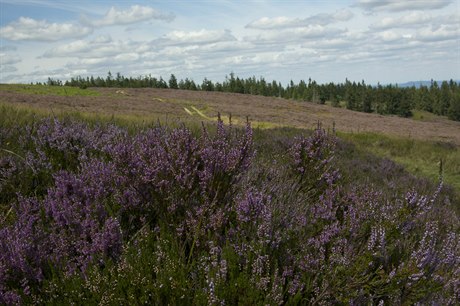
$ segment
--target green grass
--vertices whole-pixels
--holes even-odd
[[[69,119],[72,120],[84,121],[91,125],[106,125],[113,124],[127,129],[133,132],[146,127],[150,127],[158,125],[167,126],[171,128],[175,128],[185,124],[188,128],[194,132],[198,132],[202,129],[202,125],[201,121],[193,120],[188,120],[182,117],[180,119],[154,115],[150,116],[129,114],[108,114],[72,111],[61,111],[59,110],[53,111],[49,109],[39,108],[27,105],[14,105],[0,101],[0,127],[5,127],[9,128],[17,126],[24,126],[50,116],[64,121]],[[205,126],[214,127],[214,121],[210,122],[204,122]]]
[[[434,114],[426,111],[416,110],[412,110],[412,114],[413,114],[411,118],[414,120],[421,121],[433,121],[440,118],[440,116]]]
[[[361,133],[357,134],[343,133],[339,133],[339,136],[354,143],[360,148],[378,156],[388,158],[404,166],[411,173],[419,177],[426,177],[435,182],[439,179],[439,163],[442,159],[444,181],[452,186],[460,193],[460,151],[458,147],[450,143],[426,141],[395,137],[372,133]]]
[[[70,96],[100,96],[99,92],[89,89],[82,89],[77,87],[63,86],[34,85],[12,84],[0,84],[0,91],[12,91],[20,93],[28,94],[45,95]]]
[[[125,127],[129,129],[133,129],[137,127],[152,125],[158,123],[159,118],[153,117],[148,119],[144,117],[140,118],[133,115],[110,115],[89,113],[74,111],[55,111],[27,106],[19,105],[13,105],[0,102],[0,126],[11,127],[18,125],[23,126],[46,117],[54,117],[60,120],[69,119],[73,119],[87,122],[91,124],[113,124]]]

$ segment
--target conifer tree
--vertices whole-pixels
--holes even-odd
[[[177,79],[174,74],[171,74],[170,78],[168,84],[169,82],[169,88],[174,89],[178,89],[178,86]]]

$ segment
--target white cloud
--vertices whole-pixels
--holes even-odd
[[[348,39],[342,37],[340,38],[327,39],[319,41],[318,41],[314,43],[314,47],[321,49],[338,49],[342,50],[347,49],[355,45],[356,40]]]
[[[90,61],[100,62],[103,58],[112,57],[108,60],[137,60],[142,56],[150,56],[160,54],[170,56],[180,56],[194,52],[205,52],[210,53],[215,51],[228,52],[230,50],[241,49],[248,46],[248,43],[238,42],[234,36],[227,30],[215,31],[205,30],[187,32],[181,31],[175,31],[165,34],[161,38],[151,41],[113,40],[109,35],[99,36],[91,40],[79,40],[69,43],[61,45],[46,51],[41,57],[43,58],[64,57],[76,57],[89,60],[88,64],[93,63]],[[198,47],[201,50],[197,51]]]
[[[106,26],[119,25],[123,25],[132,24],[153,19],[166,21],[168,22],[172,21],[176,17],[172,14],[165,14],[156,10],[151,7],[147,6],[133,5],[129,9],[125,10],[118,10],[114,7],[111,7],[104,17],[101,19],[96,20],[92,20],[88,17],[84,15],[81,18],[82,23],[95,27]]]
[[[69,79],[73,77],[87,73],[86,69],[77,69],[70,71],[66,68],[58,68],[56,69],[39,69],[31,70],[26,72],[22,71],[9,71],[12,72],[16,72],[18,73],[5,76],[2,80],[2,82],[11,83],[20,83],[41,82],[46,81],[49,76],[56,79],[65,80]]]
[[[0,65],[0,73],[9,73],[18,71],[19,70],[15,67],[10,65]]]
[[[89,58],[113,56],[121,53],[130,52],[140,47],[141,43],[129,40],[123,41],[119,40],[115,41],[108,35],[102,35],[104,36],[99,36],[92,40],[79,40],[66,44],[58,46],[45,52],[42,57],[46,58],[57,57],[72,57]]]
[[[142,60],[149,61],[168,59],[179,61],[183,59],[189,59],[193,58],[202,60],[208,63],[212,59],[220,60],[232,54],[239,54],[243,53],[247,54],[253,52],[264,51],[260,49],[257,49],[255,45],[249,42],[239,41],[222,41],[224,42],[219,42],[204,44],[178,45],[164,46],[155,51],[150,50],[146,52],[139,52]]]
[[[192,31],[188,32],[182,31],[173,31],[163,36],[160,40],[163,44],[171,45],[176,44],[205,44],[218,42],[225,41],[235,41],[236,39],[229,30],[218,30],[216,31],[203,29],[199,31]]]
[[[441,16],[436,19],[438,21],[445,24],[454,24],[459,25],[460,23],[460,12],[455,13],[457,14],[453,14],[445,16]]]
[[[158,68],[163,69],[169,68],[173,71],[179,71],[209,68],[220,63],[215,60],[221,61],[230,52],[246,52],[254,45],[248,42],[239,41],[227,30],[216,31],[212,30],[186,31],[175,31],[165,34],[162,38],[151,41],[114,40],[109,36],[100,36],[90,40],[80,40],[58,46],[45,52],[41,58],[74,58],[64,66],[71,71],[83,66],[94,74],[105,73],[109,70],[114,71],[120,71],[126,74],[126,67],[129,67],[129,73],[151,69],[156,72]],[[207,65],[201,65],[203,61]]]
[[[383,29],[398,28],[414,26],[418,26],[422,24],[426,24],[428,22],[432,21],[432,17],[424,12],[417,11],[404,16],[395,18],[396,17],[386,17],[382,19],[376,23],[370,25],[370,28],[377,29]]]
[[[353,18],[353,14],[350,10],[344,9],[340,10],[339,10],[334,13],[330,14],[324,13],[318,14],[305,19],[305,22],[309,24],[314,24],[325,25],[337,22],[341,22],[348,21]]]
[[[0,53],[0,65],[10,65],[18,63],[22,61],[22,60],[19,56],[10,54]]]
[[[109,66],[116,66],[136,63],[140,59],[140,55],[137,53],[132,52],[128,53],[121,53],[113,56],[107,57],[94,57],[82,58],[67,64],[67,67],[74,69],[78,67],[86,66],[86,67]]]
[[[402,35],[394,31],[390,30],[386,31],[384,31],[379,33],[376,35],[379,39],[380,40],[384,42],[392,42],[401,40],[403,37]]]
[[[64,45],[59,46],[50,50],[46,51],[43,57],[60,57],[71,56],[90,51],[90,44],[86,41],[82,40],[78,40]]]
[[[353,13],[349,10],[343,9],[331,14],[323,13],[311,16],[303,19],[297,18],[291,18],[282,16],[272,18],[264,17],[254,21],[246,25],[246,28],[266,30],[269,29],[274,29],[289,28],[302,27],[314,25],[320,25],[324,26],[333,23],[343,21],[348,21],[353,17]]]
[[[459,12],[455,14],[434,16],[432,19],[431,26],[436,27],[443,26],[455,26],[460,27],[460,10]],[[460,0],[458,0],[459,2],[459,6],[460,4]]]
[[[284,16],[280,16],[280,17],[271,18],[265,17],[263,17],[250,23],[246,25],[246,28],[259,29],[275,29],[280,28],[293,27],[297,26],[301,23],[301,19],[295,18],[289,18]]]
[[[460,43],[460,26],[455,26],[441,25],[443,26],[423,29],[419,30],[415,35],[415,39],[421,41],[430,42],[450,40],[455,40]]]
[[[179,78],[192,78],[198,82],[205,77],[218,81],[231,71],[242,77],[259,75],[285,82],[290,79],[298,80],[310,77],[318,81],[343,81],[345,77],[360,80],[364,78],[366,82],[408,80],[439,71],[445,71],[446,77],[455,77],[459,68],[458,53],[460,15],[449,1],[433,1],[353,0],[360,5],[342,10],[343,2],[328,2],[329,11],[320,11],[324,6],[299,1],[287,4],[273,0],[270,5],[250,1],[244,6],[233,4],[224,6],[221,2],[203,7],[186,4],[180,7],[158,2],[144,6],[133,6],[128,2],[119,3],[120,7],[111,8],[111,4],[96,1],[82,10],[67,11],[57,19],[51,19],[42,12],[38,16],[31,8],[29,18],[19,19],[20,14],[9,16],[15,23],[3,24],[0,33],[5,46],[0,46],[0,83],[13,80],[17,82],[46,81],[48,76],[64,80],[73,76],[106,75],[109,70],[129,76],[144,74],[167,77],[173,72]],[[28,39],[42,40],[45,42],[8,42],[6,35]],[[82,12],[88,14],[75,24],[69,18],[78,19]],[[52,43],[47,41],[70,38],[67,42]],[[175,18],[168,11],[173,11],[178,17],[170,24],[165,23]],[[96,32],[86,38],[83,30]],[[48,16],[56,16],[57,11],[53,8]],[[14,27],[15,33],[6,31],[6,27]],[[52,8],[52,0],[46,0],[48,8]],[[23,30],[29,19],[30,29]],[[31,2],[21,0],[21,7]],[[58,37],[51,40],[53,30]],[[382,70],[388,72],[382,80]],[[8,0],[13,7],[16,1]],[[259,18],[267,15],[275,18]],[[45,17],[49,21],[37,21]],[[61,25],[71,25],[67,29]],[[397,73],[390,73],[393,68]]]
[[[0,46],[0,52],[16,51],[17,49],[17,47],[15,46],[7,45],[5,46]]]
[[[263,44],[270,43],[282,46],[283,43],[291,42],[295,42],[302,43],[303,40],[308,39],[330,39],[335,37],[340,34],[345,32],[346,30],[335,28],[330,28],[319,25],[307,26],[309,27],[292,28],[283,30],[266,32],[256,36],[245,37],[245,41],[249,41],[255,44]]]
[[[254,48],[254,46],[252,43],[243,41],[221,41],[219,42],[211,43],[204,45],[200,46],[199,51],[202,52],[214,53],[219,52],[219,53],[238,52],[248,51]]]
[[[357,0],[355,5],[369,11],[390,11],[397,12],[395,11],[418,10],[424,10],[439,9],[444,7],[448,5],[453,1],[449,0],[407,0],[403,1],[399,0]]]
[[[22,58],[18,55],[17,54],[5,53],[3,52],[9,52],[18,50],[13,46],[1,46],[0,49],[0,72],[2,76],[6,73],[10,73],[18,71],[17,67],[13,66],[16,64],[22,62]]]
[[[140,57],[138,53],[130,52],[128,53],[122,53],[117,55],[112,59],[114,60],[121,63],[128,62],[126,63],[137,61]]]
[[[63,39],[82,37],[92,33],[92,28],[77,25],[69,23],[50,23],[45,20],[37,20],[26,17],[21,17],[16,21],[14,21],[0,29],[0,37],[3,38],[16,41],[21,40],[48,41],[55,41]]]

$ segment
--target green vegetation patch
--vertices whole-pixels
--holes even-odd
[[[0,91],[12,91],[20,93],[28,94],[45,95],[70,96],[98,96],[101,94],[94,90],[68,86],[58,86],[36,85],[10,84],[0,84]]]
[[[412,118],[413,120],[424,121],[435,121],[435,120],[440,118],[439,116],[429,112],[421,110],[412,110]]]
[[[201,121],[188,119],[183,117],[177,119],[160,116],[153,114],[149,116],[142,116],[134,114],[109,114],[74,111],[53,110],[44,108],[35,107],[28,105],[21,105],[6,103],[0,101],[0,127],[4,127],[13,128],[19,126],[25,126],[48,117],[53,117],[59,120],[66,121],[70,120],[86,122],[91,125],[115,125],[125,128],[131,132],[138,131],[139,129],[151,127],[159,125],[165,125],[173,128],[181,126],[186,123],[188,128],[194,131],[199,131],[202,127]]]
[[[442,161],[444,181],[452,186],[458,191],[460,191],[460,154],[458,146],[448,142],[436,141],[438,142],[416,140],[412,139],[395,137],[372,133],[362,133],[356,134],[340,133],[340,137],[353,142],[360,148],[379,156],[388,158],[403,165],[410,172],[419,177],[423,176],[431,179],[436,182],[439,177],[440,160]]]

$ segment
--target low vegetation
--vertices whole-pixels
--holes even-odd
[[[364,152],[369,152],[378,156],[392,160],[402,165],[411,173],[417,176],[431,179],[434,183],[439,177],[439,169],[442,163],[444,181],[453,186],[460,193],[460,152],[458,146],[450,142],[432,141],[427,141],[391,136],[385,136],[380,134],[370,133],[340,133],[340,137],[353,143]]]
[[[357,146],[318,127],[312,131],[284,127],[268,130],[227,126],[220,120],[210,125],[167,125],[118,121],[116,126],[110,118],[40,117],[31,112],[5,107],[0,126],[0,304],[223,304],[432,304],[454,305],[460,299],[460,237],[458,213],[459,200],[454,190],[444,183],[442,170],[435,182],[415,177],[390,160],[373,156]],[[354,141],[365,145],[378,141],[376,136]],[[409,145],[406,152],[414,153]],[[407,145],[397,141],[395,146]]]
[[[59,80],[48,79],[47,85],[58,85],[77,86],[81,88],[94,87],[101,87],[162,88],[225,92],[278,97],[324,104],[328,101],[332,105],[336,107],[343,105],[348,109],[356,111],[386,115],[397,115],[403,117],[411,117],[414,110],[428,112],[447,117],[452,120],[460,121],[460,86],[455,80],[443,81],[439,84],[432,80],[430,86],[410,87],[399,87],[393,84],[372,86],[367,84],[363,81],[358,83],[347,80],[343,83],[337,83],[319,84],[315,81],[310,79],[306,83],[303,79],[296,83],[291,80],[289,84],[285,86],[275,80],[268,82],[261,76],[258,80],[254,77],[244,79],[238,77],[233,73],[222,82],[213,82],[205,78],[201,84],[196,84],[193,80],[187,79],[178,81],[173,73],[167,83],[162,77],[158,79],[150,76],[141,76],[137,78],[125,77],[118,73],[115,77],[109,72],[106,78],[92,76],[85,78],[79,77],[63,82]]]
[[[74,96],[98,96],[99,93],[90,89],[86,90],[77,87],[67,86],[56,86],[36,85],[0,84],[0,90],[11,91],[28,94],[48,95],[67,96],[71,97]]]
[[[243,126],[249,113],[252,126],[257,129],[275,129],[283,127],[312,128],[320,121],[330,130],[335,123],[341,137],[354,143],[358,149],[398,162],[414,175],[427,177],[434,182],[438,179],[438,163],[442,160],[444,164],[444,181],[460,191],[458,150],[460,143],[460,127],[458,123],[425,111],[415,111],[413,120],[390,116],[380,116],[376,114],[367,114],[311,103],[299,103],[291,100],[239,94],[162,89],[126,89],[108,88],[80,89],[76,87],[69,87],[77,94],[71,97],[57,95],[52,92],[60,92],[66,87],[38,85],[1,85],[2,97],[0,103],[0,111],[6,115],[2,120],[25,123],[30,122],[35,114],[63,117],[67,115],[96,122],[103,121],[125,126],[145,126],[158,123],[177,126],[180,122],[186,123],[188,127],[201,125],[201,121],[212,122],[217,121],[217,113],[221,111],[223,122],[229,122],[230,118],[234,125]],[[95,96],[80,96],[89,92],[96,92]],[[36,92],[48,92],[48,94],[33,94]]]

